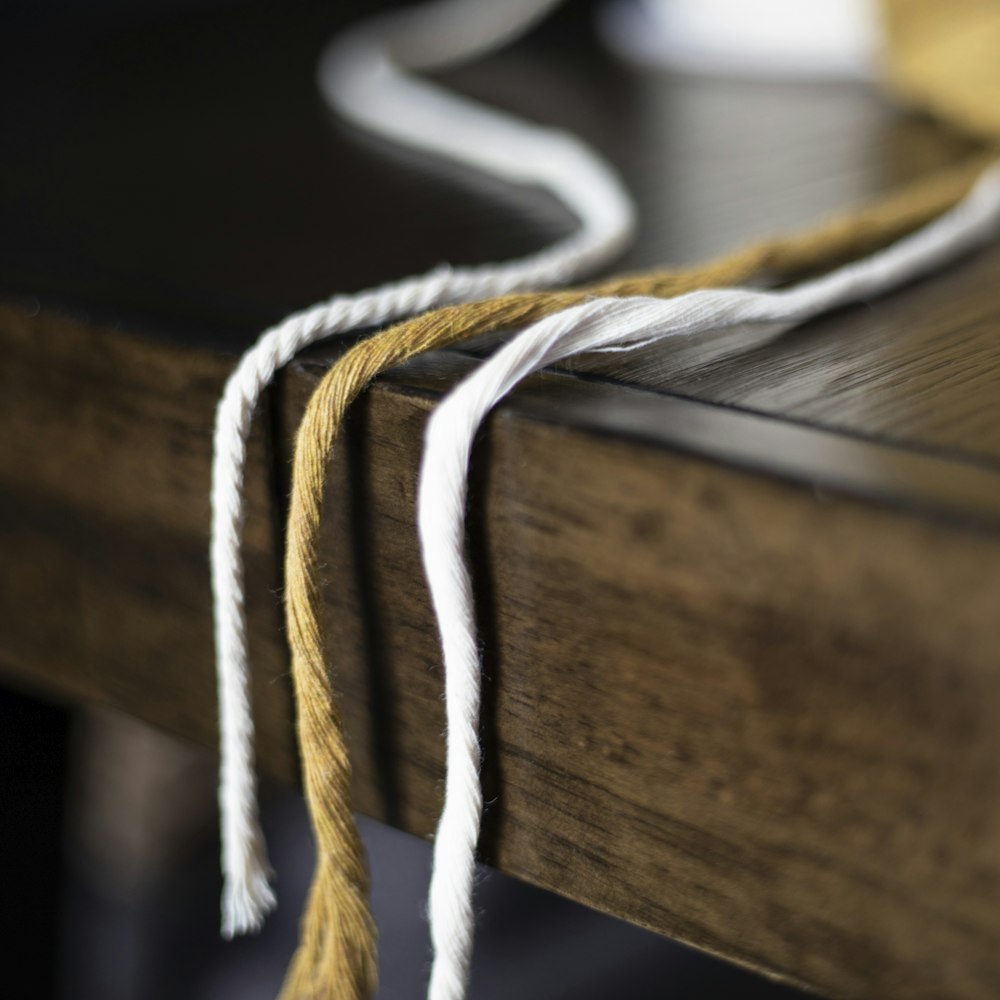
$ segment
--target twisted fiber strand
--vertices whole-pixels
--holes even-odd
[[[349,761],[341,719],[331,685],[323,621],[319,545],[323,513],[325,475],[346,409],[378,374],[428,350],[444,347],[493,330],[519,327],[600,296],[641,295],[667,297],[698,289],[743,283],[761,275],[784,281],[871,252],[912,231],[963,198],[982,165],[977,161],[922,182],[878,204],[827,223],[803,235],[762,241],[728,256],[682,271],[664,271],[612,280],[574,291],[511,294],[483,302],[446,307],[393,327],[352,347],[323,378],[309,401],[296,440],[286,559],[286,616],[299,709],[298,732],[308,802],[317,838],[318,862],[302,928],[302,939],[286,984],[285,997],[311,997],[343,980],[366,990],[374,986],[375,937],[369,914],[361,903],[367,891],[367,874],[351,810]],[[451,982],[440,980],[435,997],[461,997],[467,963],[460,951],[443,962],[441,969],[458,969]],[[479,748],[474,722],[448,737],[463,743],[465,753],[478,762]],[[478,827],[465,830],[468,850],[473,850]],[[435,944],[445,955],[453,943],[435,938]],[[478,783],[465,793],[479,797]],[[458,905],[471,906],[466,892]]]
[[[431,1000],[461,1000],[465,990],[473,944],[472,889],[482,801],[479,785],[480,752],[477,736],[480,698],[480,667],[471,579],[464,557],[467,469],[476,431],[495,404],[531,373],[582,352],[606,350],[629,350],[669,338],[689,337],[710,331],[762,325],[774,336],[830,309],[883,294],[936,269],[996,237],[1000,222],[1000,166],[992,167],[961,202],[920,229],[882,249],[815,278],[778,291],[743,288],[703,289],[669,299],[642,297],[595,298],[536,323],[503,346],[447,395],[428,420],[419,483],[417,510],[422,557],[440,634],[446,684],[447,728],[447,771],[444,808],[435,838],[430,897],[430,921],[435,953],[430,990]]]
[[[353,295],[342,296],[292,316],[266,332],[243,357],[227,383],[216,416],[213,463],[211,560],[220,723],[220,805],[223,878],[223,933],[226,937],[258,928],[275,901],[258,813],[244,600],[244,575],[240,544],[243,519],[242,486],[252,415],[261,394],[278,370],[306,345],[336,333],[388,322],[448,302],[463,301],[564,282],[609,260],[629,239],[635,223],[632,203],[611,168],[575,137],[482,107],[411,76],[401,68],[447,64],[504,42],[524,30],[560,0],[521,0],[501,5],[485,0],[449,0],[381,17],[331,44],[320,65],[320,86],[326,100],[356,123],[389,137],[509,181],[537,185],[549,190],[578,217],[580,226],[568,236],[524,259],[465,268],[447,268]]]

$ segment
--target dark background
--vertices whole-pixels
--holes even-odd
[[[237,351],[267,323],[332,291],[364,287],[450,259],[500,259],[529,251],[567,230],[572,222],[543,196],[468,185],[461,177],[332,122],[312,84],[316,53],[337,25],[383,4],[80,0],[8,2],[0,7],[0,123],[4,152],[0,177],[0,290],[146,328],[154,335],[203,340]],[[152,1000],[194,997],[253,999],[275,996],[295,941],[298,917],[311,870],[311,844],[302,800],[287,788],[265,787],[265,814],[283,905],[259,937],[223,944],[217,933],[219,887],[213,757],[110,713],[48,705],[28,692],[0,691],[2,916],[7,996]],[[484,870],[477,897],[480,915],[472,998],[776,997],[794,994],[616,921]],[[610,106],[629,108],[631,83],[593,43],[588,2],[564,8],[518,50],[524,71],[508,77],[539,88],[539,113],[569,125],[589,119],[597,134]],[[430,847],[374,823],[365,823],[382,942],[383,996],[409,1000],[424,994],[429,955],[423,910]],[[574,76],[560,68],[583,60],[589,72]],[[378,187],[378,202],[349,195]]]

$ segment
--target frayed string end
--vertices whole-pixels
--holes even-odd
[[[222,922],[221,933],[225,939],[230,940],[235,937],[258,932],[268,914],[273,911],[276,905],[276,896],[266,877],[262,875],[256,875],[248,881],[237,885],[227,882],[224,887],[222,901]]]
[[[277,902],[276,895],[271,883],[272,872],[264,852],[263,837],[254,837],[254,847],[237,874],[226,869],[221,904],[222,917],[221,934],[227,940],[260,930],[267,915],[275,909]]]
[[[366,879],[360,882],[348,876],[339,861],[328,856],[320,860],[301,925],[300,942],[278,1000],[327,1000],[333,996],[341,1000],[367,1000],[374,995],[378,985],[377,930],[368,905]]]

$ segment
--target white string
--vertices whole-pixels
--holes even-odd
[[[332,43],[321,58],[319,86],[331,106],[367,129],[515,183],[541,186],[562,200],[581,222],[577,231],[541,252],[513,262],[452,269],[447,267],[356,294],[339,296],[293,316],[265,332],[242,358],[226,385],[216,415],[212,477],[212,531],[210,556],[214,603],[221,756],[219,793],[223,871],[222,930],[225,937],[257,929],[276,903],[258,813],[244,602],[244,575],[240,546],[243,517],[242,491],[248,436],[256,403],[276,372],[307,345],[335,333],[381,324],[451,301],[469,300],[564,282],[612,258],[628,242],[634,227],[634,208],[612,169],[587,147],[568,134],[534,125],[477,105],[409,76],[402,68],[436,68],[480,53],[517,37],[560,0],[447,0],[365,24]]]
[[[418,522],[422,556],[440,634],[444,662],[447,727],[447,769],[444,805],[435,840],[429,907],[434,956],[428,997],[432,1000],[462,1000],[467,983],[474,930],[472,887],[482,805],[479,777],[481,753],[477,735],[480,700],[480,671],[470,575],[463,557],[468,464],[474,435],[488,412],[528,374],[580,352],[617,348],[632,349],[666,339],[743,326],[768,326],[777,334],[831,309],[879,295],[938,268],[996,235],[1000,225],[1000,164],[991,167],[962,201],[938,219],[886,249],[814,280],[780,292],[736,288],[696,291],[673,298],[599,298],[537,322],[508,343],[453,390],[436,409],[427,425],[418,496]]]

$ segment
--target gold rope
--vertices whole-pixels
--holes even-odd
[[[804,234],[762,241],[727,256],[684,270],[655,272],[614,279],[577,290],[517,294],[439,309],[381,332],[351,348],[324,377],[310,399],[296,439],[286,558],[286,613],[298,710],[297,726],[307,798],[317,841],[318,860],[308,904],[302,920],[301,940],[282,991],[283,1000],[336,997],[340,1000],[365,1000],[377,984],[376,930],[368,905],[368,879],[361,841],[352,813],[350,789],[351,769],[342,721],[331,682],[323,623],[319,549],[326,472],[347,408],[378,374],[424,352],[451,345],[490,331],[521,327],[595,296],[652,295],[666,297],[701,288],[736,285],[761,276],[786,282],[873,252],[933,219],[965,195],[986,161],[978,159],[936,174],[878,203],[834,219]]]
[[[922,109],[978,138],[995,141],[1000,134],[1000,2],[996,0],[881,0],[882,15],[888,37],[883,56],[883,82],[899,99]]]

